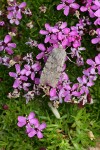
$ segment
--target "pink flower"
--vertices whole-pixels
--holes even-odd
[[[63,2],[57,6],[57,10],[59,10],[64,9],[64,13],[67,17],[71,9],[75,11],[75,10],[79,9],[80,5],[79,7],[79,4],[75,3],[75,0],[60,0]]]
[[[97,10],[99,8],[95,5],[93,5],[93,0],[87,0],[86,5],[87,6],[81,6],[80,10],[83,12],[88,11],[89,12],[89,16],[92,18],[94,18],[95,17],[94,12],[94,10]]]
[[[29,123],[32,125],[35,123],[36,119],[33,117],[35,117],[35,113],[31,112],[28,117],[18,116],[18,121],[17,125],[20,127],[22,127]]]
[[[43,45],[45,44],[40,43],[39,45],[38,43],[38,48],[41,52],[36,56],[37,60],[44,59],[44,62],[46,62],[46,61],[48,57],[48,56],[52,50],[54,48],[51,46],[47,48]]]
[[[96,31],[97,37],[91,40],[92,44],[95,44],[100,43],[100,29],[99,27]]]
[[[17,64],[15,66],[16,69],[16,73],[12,72],[9,72],[9,75],[14,78],[15,78],[14,85],[13,83],[13,88],[19,88],[19,89],[23,87],[21,86],[23,82],[23,81],[27,81],[29,79],[25,76],[21,75],[21,71],[20,66],[21,65]]]
[[[42,130],[46,128],[46,123],[39,124],[39,123],[38,121],[35,125],[34,123],[34,127],[32,127],[28,124],[26,127],[27,133],[28,133],[28,137],[32,138],[33,136],[38,135],[36,136],[40,139],[43,138]]]
[[[11,24],[16,23],[14,24],[19,25],[19,21],[22,19],[22,15],[23,11],[26,6],[26,2],[22,2],[21,4],[17,4],[15,1],[11,4],[13,5],[7,8],[8,12],[7,18],[9,19]]]
[[[10,35],[6,35],[3,41],[0,41],[0,51],[4,51],[3,50],[5,51],[10,55],[14,53],[12,49],[12,48],[16,48],[16,44],[15,43],[11,43],[11,39],[12,40]]]

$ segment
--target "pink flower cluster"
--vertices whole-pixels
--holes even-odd
[[[87,12],[88,11],[89,12],[89,16],[92,18],[97,18],[95,22],[93,23],[96,25],[100,25],[100,1],[98,0],[90,0],[84,1],[84,4],[83,2],[81,3],[85,5],[83,6],[81,6],[74,1],[76,0],[61,0],[61,5],[60,3],[57,7],[57,11],[58,10],[64,9],[64,15],[68,16],[69,13],[76,13],[74,12],[80,8],[80,11],[83,12]]]
[[[83,47],[81,47],[82,43],[81,45],[82,38],[84,34],[84,30],[87,24],[89,26],[91,23],[88,18],[82,18],[78,21],[80,22],[75,25],[77,26],[72,26],[69,28],[67,27],[67,23],[65,22],[59,22],[53,27],[48,24],[45,24],[45,26],[46,30],[40,30],[40,34],[45,35],[44,43],[49,43],[50,45],[51,46],[46,48],[44,44],[40,43],[42,44],[38,44],[38,49],[42,51],[35,57],[38,59],[38,60],[42,58],[44,59],[44,63],[46,61],[53,48],[58,47],[60,43],[66,50],[66,52],[69,47],[71,52],[67,53],[67,57],[68,55],[72,58],[76,57],[76,62],[78,66],[80,66],[84,64],[84,63],[83,59],[81,55],[81,51],[83,51],[86,49]],[[68,56],[67,59],[69,58]]]
[[[91,97],[88,101],[89,94],[90,96],[89,88],[93,86],[94,85],[94,81],[96,81],[97,77],[97,75],[100,75],[100,54],[99,54],[95,57],[94,62],[92,59],[88,59],[87,62],[91,67],[87,69],[83,70],[83,75],[82,77],[78,77],[77,79],[78,83],[76,83],[72,85],[72,84],[69,79],[68,75],[64,72],[62,74],[59,80],[58,84],[56,88],[51,88],[50,91],[50,100],[54,100],[59,99],[59,102],[62,103],[64,98],[65,103],[66,102],[71,101],[76,99],[77,97],[78,99],[78,103],[82,102],[83,105],[88,102],[90,103],[92,102],[92,98]]]
[[[76,48],[80,46],[81,46],[81,41],[82,39],[80,34],[79,33],[79,32],[76,27],[72,26],[74,27],[69,28],[67,27],[67,23],[65,22],[59,22],[53,27],[52,28],[49,24],[45,24],[45,26],[46,30],[40,30],[40,34],[44,35],[46,36],[44,42],[45,43],[49,43],[54,47],[58,47],[60,43],[64,48],[70,47],[72,46],[72,47]]]
[[[84,12],[88,11],[89,12],[89,16],[92,18],[96,18],[96,19],[94,23],[96,25],[100,25],[100,1],[98,0],[87,0],[85,4],[85,6],[81,6],[80,9],[80,11]]]
[[[39,62],[37,61],[33,61],[32,54],[33,53],[29,54],[26,54],[28,55],[23,58],[23,63],[26,62],[28,63],[24,64],[23,68],[21,70],[21,68],[20,64],[15,64],[16,73],[14,72],[9,72],[9,75],[15,79],[13,86],[14,89],[18,89],[19,90],[23,89],[26,92],[28,93],[23,96],[26,97],[26,101],[29,101],[31,99],[31,94],[32,96],[33,94],[32,99],[35,93],[36,94],[37,92],[37,96],[39,94],[38,89],[38,87],[37,87],[39,84],[39,75],[41,72],[41,66]],[[30,90],[31,87],[31,92]],[[30,99],[29,98],[30,96]]]
[[[31,85],[31,83],[27,83],[25,82],[29,80],[27,79],[34,81],[35,84],[39,84],[39,78],[36,78],[37,71],[38,73],[41,69],[41,66],[39,62],[35,61],[37,62],[33,62],[35,63],[31,65],[29,64],[25,64],[23,68],[24,69],[21,69],[19,64],[15,64],[16,72],[17,73],[11,72],[8,74],[15,79],[15,81],[13,85],[13,88],[24,89],[26,91],[28,91],[28,87],[32,86]]]
[[[36,135],[39,139],[43,138],[43,136],[42,132],[46,127],[46,123],[44,123],[40,124],[38,119],[36,118],[35,117],[35,113],[34,112],[30,112],[29,116],[25,117],[21,116],[18,116],[18,124],[17,122],[18,127],[22,127],[25,126],[26,128],[26,134],[28,134],[28,137],[32,138],[33,137]]]

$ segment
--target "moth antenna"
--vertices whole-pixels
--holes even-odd
[[[68,60],[73,63],[75,64],[77,63],[73,62],[67,55]]]

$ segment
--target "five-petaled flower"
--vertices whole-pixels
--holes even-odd
[[[57,10],[59,10],[64,9],[64,13],[67,17],[70,11],[74,11],[78,9],[79,9],[80,5],[76,3],[75,4],[75,0],[60,0],[63,2],[57,6]]]
[[[26,2],[22,2],[21,4],[17,4],[15,0],[12,4],[12,6],[10,6],[7,8],[8,12],[7,18],[9,19],[11,24],[16,23],[14,24],[19,25],[19,22],[22,18],[22,13],[23,13],[26,6]]]
[[[11,39],[12,40],[10,35],[6,35],[3,41],[0,41],[0,51],[5,51],[10,55],[14,53],[12,49],[12,48],[16,48],[16,44],[15,43],[11,43]]]

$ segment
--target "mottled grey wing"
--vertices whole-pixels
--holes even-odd
[[[45,85],[47,84],[53,87],[56,87],[57,84],[61,74],[63,66],[64,66],[65,61],[66,57],[66,53],[65,49],[64,49],[61,47],[57,48],[54,48],[51,53],[47,60],[46,64],[45,65],[41,74],[40,81],[40,85]]]

